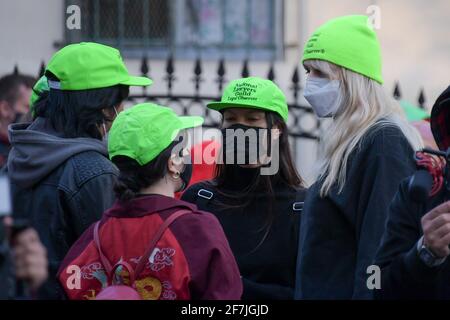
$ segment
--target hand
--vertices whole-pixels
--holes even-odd
[[[37,232],[33,229],[30,228],[21,232],[14,238],[13,245],[13,257],[17,278],[27,281],[32,289],[34,290],[44,283],[48,276],[48,271],[47,269],[48,265],[46,249],[45,248],[40,241]]]
[[[424,238],[423,243],[436,257],[441,258],[447,257],[450,253],[449,244],[450,246],[450,201],[448,201],[436,207],[422,217],[421,222]]]

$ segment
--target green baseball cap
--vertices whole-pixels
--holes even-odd
[[[324,60],[335,64],[361,74],[382,84],[383,83],[382,72],[382,63],[380,45],[375,32],[371,26],[369,26],[368,17],[363,15],[352,15],[336,18],[331,20],[319,27],[313,34],[305,45],[302,62],[312,59]]]
[[[49,90],[48,82],[46,77],[42,76],[35,84],[32,89],[32,92],[30,98],[30,110],[33,116],[34,116],[34,105],[39,98],[42,94],[44,92]]]
[[[135,160],[141,165],[145,165],[154,159],[174,141],[180,130],[200,126],[204,121],[202,117],[194,116],[179,116],[170,108],[161,106],[151,103],[143,103],[134,106],[120,113],[113,123],[108,135],[108,148],[110,160],[117,156],[126,156]]]
[[[47,66],[47,70],[54,74],[60,81],[49,81],[50,88],[64,90],[83,90],[109,87],[121,84],[131,86],[147,86],[152,84],[152,80],[145,77],[137,77],[129,75],[128,71],[118,50],[108,46],[91,42],[84,42],[68,45],[54,54]]]
[[[407,120],[411,122],[418,121],[430,118],[430,114],[425,110],[420,108],[421,107],[416,106],[409,102],[405,100],[400,100],[400,104],[407,117]]]
[[[256,77],[248,77],[231,81],[226,87],[224,91],[220,102],[214,102],[206,104],[208,108],[218,111],[229,108],[252,108],[275,112],[281,116],[286,122],[288,118],[288,108],[285,95],[272,81]]]

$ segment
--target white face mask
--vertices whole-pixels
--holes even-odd
[[[102,124],[104,133],[103,136],[102,140],[106,142],[108,141],[108,137],[109,135],[107,129],[106,131],[106,126],[104,122]]]
[[[341,99],[340,80],[331,80],[324,78],[312,77],[308,77],[305,87],[304,94],[305,99],[310,103],[314,111],[318,117],[330,117],[334,115],[337,111],[339,107]]]

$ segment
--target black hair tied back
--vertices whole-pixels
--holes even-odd
[[[148,163],[142,166],[135,160],[126,156],[117,156],[113,157],[112,162],[119,168],[120,173],[114,187],[114,191],[117,198],[121,201],[129,201],[138,196],[141,190],[150,186],[164,177],[167,172],[167,163],[171,155],[171,151],[176,143],[172,143],[154,159]]]

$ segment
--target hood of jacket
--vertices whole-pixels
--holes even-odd
[[[107,147],[106,142],[91,138],[64,138],[52,129],[45,118],[38,118],[32,123],[22,123],[9,125],[8,132],[12,148],[9,155],[7,165],[8,173],[12,183],[16,184],[22,188],[28,188],[34,186],[54,170],[74,155],[87,151],[96,151],[107,157]]]
[[[440,150],[445,151],[450,147],[450,85],[438,98],[435,103],[432,109],[430,120],[430,124],[434,139]]]

